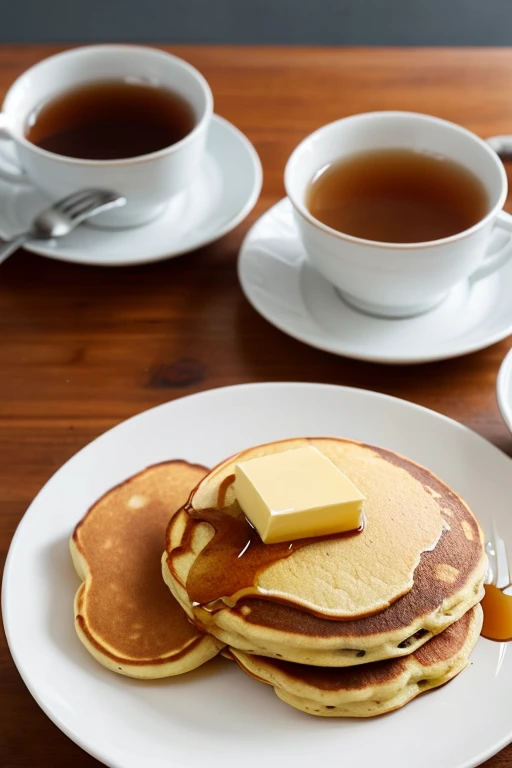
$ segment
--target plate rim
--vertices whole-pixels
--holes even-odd
[[[512,317],[505,330],[498,331],[484,340],[475,344],[468,343],[454,352],[442,352],[426,355],[384,355],[359,353],[355,351],[342,351],[321,340],[313,340],[309,334],[301,334],[285,322],[280,320],[260,302],[256,299],[254,294],[249,289],[249,282],[245,280],[243,272],[245,266],[246,252],[255,229],[261,222],[263,218],[271,215],[275,209],[289,201],[287,197],[283,197],[273,205],[264,211],[252,225],[246,234],[240,248],[237,263],[237,270],[239,282],[245,297],[254,309],[268,322],[280,331],[300,342],[322,351],[346,358],[375,363],[393,365],[413,365],[424,364],[462,357],[489,347],[503,340],[512,334]],[[350,307],[354,313],[358,311]]]
[[[193,246],[163,251],[159,250],[146,257],[110,262],[102,260],[90,260],[85,256],[76,258],[63,252],[56,251],[53,247],[29,242],[23,246],[25,250],[40,256],[64,262],[78,264],[86,266],[111,267],[135,266],[169,260],[202,248],[214,242],[230,232],[246,218],[255,206],[260,196],[263,182],[263,169],[260,157],[255,147],[245,134],[236,126],[224,117],[214,113],[211,118],[210,131],[213,124],[220,126],[234,137],[244,148],[251,160],[253,179],[251,193],[240,210],[223,225],[205,237],[197,241]],[[135,231],[143,229],[143,226],[134,228]],[[30,183],[29,188],[35,189],[34,185]],[[146,224],[151,227],[151,221]]]
[[[35,507],[48,484],[64,472],[69,464],[103,438],[130,423],[143,420],[146,414],[166,408],[182,401],[200,398],[216,392],[258,389],[316,389],[336,391],[340,393],[361,393],[374,399],[399,404],[403,407],[422,412],[432,418],[448,425],[478,444],[489,446],[504,460],[512,463],[512,459],[496,445],[465,425],[437,411],[408,400],[369,389],[310,381],[305,382],[287,381],[263,381],[214,387],[167,401],[143,410],[119,422],[82,447],[68,459],[47,479],[25,511],[15,531],[9,546],[3,573],[1,595],[1,609],[6,640],[13,661],[27,689],[44,713],[63,733],[88,754],[98,760],[109,768],[125,768],[123,764],[110,759],[93,745],[86,742],[79,733],[66,725],[53,711],[30,681],[30,676],[24,668],[23,663],[13,645],[7,610],[7,594],[10,590],[11,572],[16,556],[17,543],[31,517],[30,513]],[[512,717],[510,731],[500,741],[464,763],[460,764],[457,768],[474,768],[502,750],[512,742]]]
[[[499,409],[502,417],[510,431],[512,432],[512,402],[508,401],[509,390],[512,390],[512,345],[502,361],[498,373],[496,387],[496,397]]]

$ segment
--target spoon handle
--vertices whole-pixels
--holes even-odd
[[[0,247],[0,264],[4,262],[7,258],[30,239],[30,233],[24,233],[17,236],[11,240],[1,244]]]

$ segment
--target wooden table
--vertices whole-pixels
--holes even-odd
[[[253,214],[232,233],[211,246],[181,258],[152,265],[120,269],[76,266],[19,252],[0,268],[0,549],[3,563],[14,530],[35,493],[68,458],[102,432],[139,411],[193,392],[234,383],[271,380],[318,381],[372,389],[410,400],[459,420],[512,455],[512,439],[500,417],[495,400],[495,383],[499,364],[510,346],[510,339],[478,353],[460,359],[414,367],[395,367],[351,361],[303,346],[272,327],[247,304],[238,285],[235,268],[237,252],[246,230],[264,210],[284,195],[282,176],[286,158],[302,137],[322,124],[351,113],[382,109],[401,109],[431,113],[464,125],[483,137],[512,132],[512,50],[235,48],[237,47],[174,47],[170,49],[196,65],[207,76],[214,93],[217,112],[237,125],[256,146],[264,167],[264,190]],[[5,768],[89,768],[100,764],[73,744],[44,715],[21,682],[2,637],[0,672],[0,764]],[[59,50],[54,46],[1,47],[0,52],[0,91],[5,91],[14,78],[39,59]],[[511,768],[511,746],[485,764],[490,768]]]

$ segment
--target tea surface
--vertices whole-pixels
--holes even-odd
[[[472,172],[452,160],[405,149],[385,149],[368,151],[350,156],[321,170],[311,182],[307,195],[307,207],[315,218],[334,229],[346,234],[373,241],[392,243],[414,243],[438,240],[466,230],[481,220],[488,210],[488,197],[483,184]]]

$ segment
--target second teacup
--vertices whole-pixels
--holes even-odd
[[[502,164],[495,152],[480,138],[458,125],[427,115],[403,112],[376,112],[352,116],[324,126],[303,140],[291,155],[285,170],[285,187],[293,208],[300,236],[311,262],[335,286],[346,301],[365,312],[386,317],[405,317],[422,313],[438,305],[455,285],[465,279],[478,280],[498,269],[512,256],[512,217],[501,210],[507,195],[507,178]],[[410,167],[405,170],[405,176],[421,172],[421,161],[445,161],[445,172],[451,162],[461,193],[467,196],[466,206],[472,207],[472,216],[460,219],[461,231],[446,229],[450,222],[442,221],[437,238],[412,242],[373,240],[373,232],[394,232],[388,221],[374,222],[363,217],[386,216],[386,199],[380,209],[360,206],[354,234],[338,230],[345,226],[349,231],[349,217],[341,211],[330,210],[322,222],[321,207],[312,203],[316,182],[327,172],[331,174],[331,187],[339,182],[335,174],[357,173],[357,157],[362,163],[379,162],[380,151],[396,155],[395,162],[407,163],[407,151],[410,156]],[[405,220],[412,209],[404,199],[404,233],[414,232],[414,225]],[[424,217],[417,232],[436,232],[435,224]],[[393,216],[400,214],[400,198],[392,201]],[[378,173],[368,173],[368,183],[377,183]],[[389,179],[383,182],[393,186],[393,168],[389,166]],[[353,194],[368,194],[363,183]],[[438,171],[427,167],[425,172],[432,178]],[[328,184],[324,184],[323,194],[329,195]],[[335,196],[330,202],[336,207]]]

